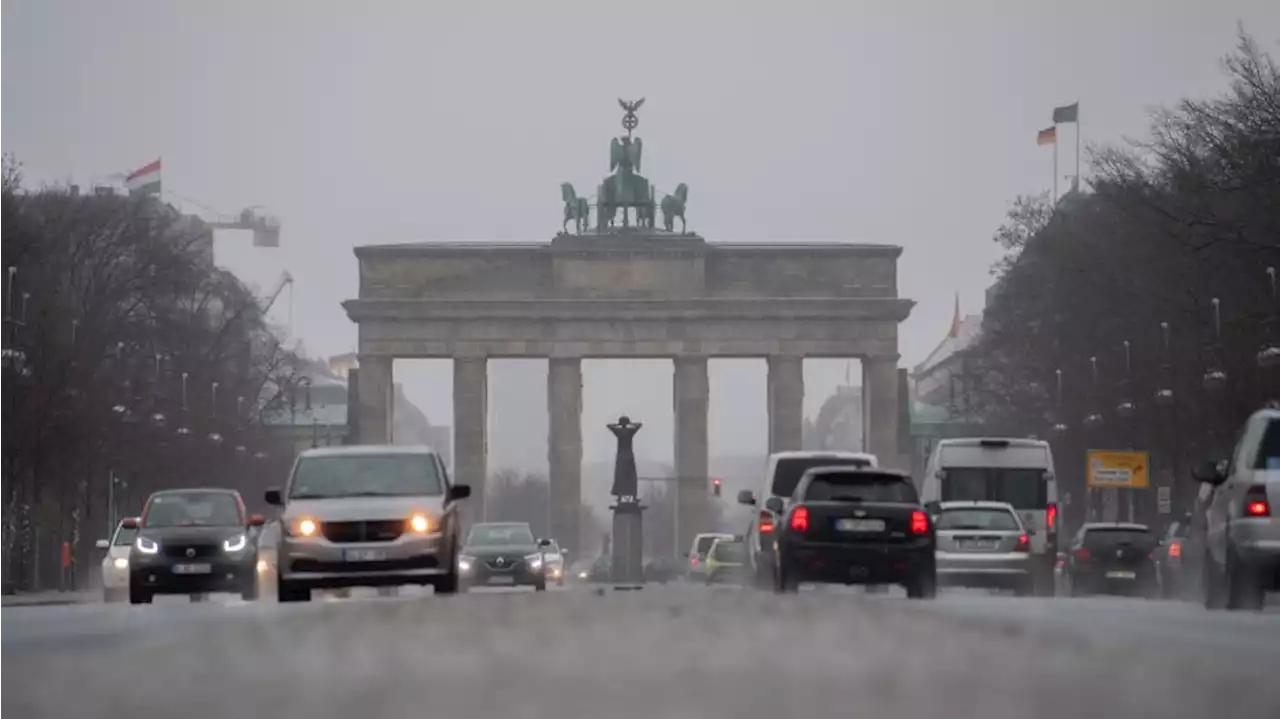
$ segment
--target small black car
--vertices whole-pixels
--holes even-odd
[[[1107,594],[1157,596],[1159,592],[1156,563],[1153,556],[1158,546],[1157,538],[1146,525],[1114,522],[1085,523],[1077,533],[1067,553],[1065,571],[1070,595],[1075,596],[1090,594]]]
[[[150,496],[139,519],[125,521],[137,527],[137,534],[129,555],[129,595],[131,604],[150,603],[155,594],[187,594],[196,599],[209,592],[236,592],[249,601],[257,598],[257,548],[249,529],[264,524],[262,516],[247,517],[243,501],[238,492],[224,489],[183,489],[158,491]]]
[[[793,593],[802,582],[878,585],[901,584],[912,599],[932,598],[936,594],[935,529],[919,498],[909,475],[892,470],[844,467],[817,467],[807,470],[794,491],[791,503],[776,530],[775,590]],[[781,498],[770,497],[765,504],[777,514],[785,509]]]
[[[459,556],[460,581],[464,587],[479,586],[533,586],[536,591],[545,591],[547,580],[544,550],[551,545],[550,540],[535,538],[529,524],[522,522],[494,522],[473,524]]]

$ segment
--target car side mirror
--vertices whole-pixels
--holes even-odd
[[[1218,461],[1210,460],[1202,463],[1192,470],[1192,475],[1197,481],[1214,485],[1218,485],[1225,481],[1225,475]]]
[[[748,490],[740,490],[737,495],[737,503],[750,506],[755,506],[756,500],[752,491]]]
[[[122,520],[121,525],[122,528],[131,529],[137,529],[139,525],[138,518],[129,517]]]
[[[765,503],[765,508],[776,514],[782,513],[784,509],[783,501],[777,497],[769,497]]]
[[[107,539],[100,539],[96,541],[95,546],[98,549],[110,549],[110,541]]]
[[[260,527],[266,524],[265,516],[258,514],[252,514],[248,520],[248,526],[253,527]]]
[[[930,515],[935,517],[941,514],[940,502],[935,501],[925,502],[923,506]]]
[[[543,538],[538,540],[537,545],[541,548],[545,549],[551,546],[551,540]]]
[[[284,506],[283,496],[280,490],[276,488],[272,488],[264,491],[264,499],[269,505],[276,506]]]
[[[449,487],[447,494],[447,500],[451,502],[469,498],[471,495],[471,486],[464,484],[456,484]]]

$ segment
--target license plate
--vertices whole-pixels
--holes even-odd
[[[1136,579],[1136,573],[1131,571],[1108,571],[1105,576],[1109,579]]]
[[[177,564],[173,565],[172,570],[174,574],[187,575],[193,575],[210,574],[212,569],[210,564],[201,563],[199,564]]]
[[[349,549],[344,551],[344,559],[348,562],[364,562],[385,560],[386,554],[384,550],[376,549]]]
[[[993,550],[997,547],[997,542],[989,540],[958,540],[958,545],[961,549],[980,550]]]
[[[508,576],[495,576],[488,580],[490,584],[494,584],[505,585],[514,584],[514,577]]]
[[[836,522],[836,530],[851,532],[883,532],[886,526],[884,520],[880,519],[841,519]]]

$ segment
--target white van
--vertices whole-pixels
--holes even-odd
[[[930,457],[921,492],[922,501],[932,512],[938,503],[953,501],[980,501],[1007,502],[1014,508],[1025,527],[1032,529],[1031,553],[1037,560],[1037,589],[1044,593],[1057,549],[1058,523],[1058,495],[1051,448],[1047,442],[1039,440],[1002,438],[957,438],[940,440]]]
[[[757,509],[752,514],[751,521],[744,535],[744,541],[747,546],[747,571],[760,586],[771,586],[773,568],[772,563],[773,529],[778,518],[764,506],[770,497],[778,497],[787,505],[804,473],[812,468],[831,466],[849,466],[865,468],[878,468],[878,460],[874,454],[860,452],[799,450],[776,452],[769,455],[762,481],[757,493],[747,490],[739,491],[738,503]]]

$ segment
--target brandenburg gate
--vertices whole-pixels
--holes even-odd
[[[897,268],[900,247],[867,244],[794,242],[739,244],[710,242],[683,227],[687,189],[682,183],[658,204],[654,188],[640,173],[642,142],[632,136],[640,102],[623,103],[625,135],[611,141],[611,174],[599,185],[594,204],[563,184],[565,230],[544,243],[423,243],[357,247],[360,298],[344,302],[349,318],[358,324],[357,425],[362,444],[390,441],[393,360],[397,358],[448,358],[453,360],[454,480],[473,486],[472,512],[483,502],[487,451],[487,361],[492,358],[548,358],[549,456],[553,535],[576,552],[582,546],[578,528],[582,456],[582,360],[589,358],[671,358],[674,364],[675,466],[682,544],[704,528],[711,494],[708,466],[709,358],[761,357],[767,360],[768,452],[801,448],[804,388],[802,367],[805,357],[861,359],[866,446],[888,465],[898,461],[898,324],[908,317],[914,302],[898,297]]]

